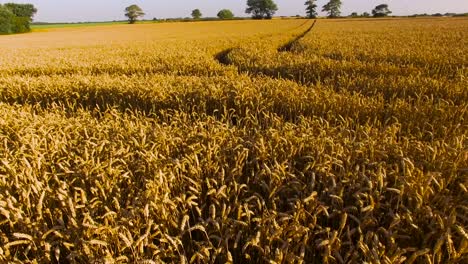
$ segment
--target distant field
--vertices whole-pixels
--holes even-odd
[[[468,18],[438,18],[434,19],[387,19],[291,20],[202,22],[198,23],[98,24],[33,27],[38,32],[0,37],[0,245],[0,262],[65,263],[462,263],[468,262]]]
[[[42,29],[57,28],[79,27],[97,26],[114,25],[122,24],[126,24],[128,22],[98,22],[94,23],[60,23],[40,24],[33,24],[31,27],[33,31]]]

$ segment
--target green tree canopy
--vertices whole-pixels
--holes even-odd
[[[328,17],[333,18],[339,17],[341,13],[340,9],[342,4],[341,0],[330,0],[327,4],[323,6],[323,11],[328,13]]]
[[[14,15],[18,17],[22,17],[29,18],[30,21],[32,21],[33,16],[37,13],[37,9],[31,4],[22,4],[10,3],[6,3],[4,6],[10,10]]]
[[[137,5],[134,5],[136,4],[128,6],[125,10],[125,16],[128,17],[128,20],[130,24],[134,24],[137,21],[138,17],[144,16],[145,14],[141,8]]]
[[[265,18],[267,19],[271,19],[275,13],[278,9],[278,8],[274,1],[272,0],[248,0],[247,2],[247,6],[248,6],[245,12],[248,14],[252,14],[253,19],[261,19]]]
[[[306,12],[308,17],[311,18],[316,18],[317,14],[316,7],[317,9],[316,0],[308,0],[305,2],[306,8]]]
[[[372,11],[373,16],[376,17],[383,17],[387,16],[392,13],[389,9],[388,4],[381,4],[377,6]]]
[[[200,19],[202,16],[202,14],[200,10],[198,9],[194,9],[191,14],[191,16],[195,19]]]
[[[36,14],[37,10],[32,4],[24,4],[8,3],[0,6],[0,34],[23,33],[31,31],[30,24],[32,21],[34,15]]]
[[[234,15],[231,10],[227,9],[223,9],[219,11],[217,15],[219,17],[217,18],[224,19],[230,19],[234,18]]]
[[[12,28],[12,24],[14,16],[15,17],[13,13],[7,8],[2,5],[0,5],[0,34],[9,34],[13,33]]]

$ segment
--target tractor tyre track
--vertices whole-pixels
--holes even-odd
[[[255,69],[251,69],[248,67],[243,67],[235,63],[230,57],[231,53],[236,50],[240,50],[240,47],[232,47],[215,54],[214,59],[222,65],[227,66],[233,66],[237,68],[239,74],[246,74],[252,77],[256,76],[261,77],[268,76],[275,79],[289,79],[299,83],[303,83],[296,78],[297,77],[292,78],[288,74],[288,76],[278,73],[274,69],[275,74],[270,73],[272,71],[260,66]],[[279,52],[291,52],[295,44],[299,41],[309,33],[310,33],[316,24],[317,20],[315,20],[310,27],[309,27],[303,32],[295,37],[284,45],[283,45],[276,49]],[[295,29],[299,28],[307,23],[307,21],[296,28]]]

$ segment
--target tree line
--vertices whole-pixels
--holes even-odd
[[[252,15],[252,18],[257,19],[271,19],[278,9],[276,3],[272,0],[247,0],[247,7],[245,12]],[[125,9],[125,14],[128,18],[129,23],[134,24],[138,18],[145,15],[142,9],[137,5],[131,5]],[[221,9],[217,14],[218,19],[233,19],[235,16],[231,10],[227,9]],[[191,14],[192,18],[196,20],[202,18],[202,14],[200,9],[194,9]]]
[[[278,9],[276,3],[272,0],[247,0],[247,8],[245,12],[252,15],[252,18],[257,19],[271,19],[275,13]],[[142,9],[136,5],[132,5],[127,7],[124,14],[128,17],[129,23],[135,23],[139,16],[144,16]],[[227,9],[221,9],[217,14],[218,19],[233,19],[235,16],[231,10]],[[203,16],[199,9],[194,9],[191,14],[193,19],[199,19]]]
[[[253,19],[272,19],[273,15],[278,11],[278,7],[273,0],[247,0],[247,7],[245,11],[246,13],[251,15]],[[340,17],[342,2],[341,0],[329,0],[322,8],[322,12],[327,12],[329,18],[335,18]],[[136,5],[132,5],[127,7],[124,14],[128,17],[129,23],[135,23],[139,17],[144,16],[142,9]],[[317,10],[318,6],[316,5],[317,0],[308,0],[305,2],[307,18],[316,18],[318,14]],[[373,17],[382,17],[387,16],[392,13],[387,4],[380,4],[372,10]],[[232,11],[228,9],[223,9],[218,12],[217,17],[220,19],[233,19],[234,15]],[[192,18],[196,20],[202,18],[202,14],[200,9],[194,9],[191,14]],[[369,17],[369,13],[365,12],[362,16]],[[355,12],[350,16],[359,16]]]
[[[136,4],[128,6],[125,10],[125,15],[128,19],[129,23],[131,24],[135,23],[138,19],[140,17],[144,16],[145,14],[141,8],[137,5],[134,5]],[[228,9],[223,9],[218,12],[217,17],[220,19],[233,19],[234,15],[232,11]],[[191,13],[192,18],[196,20],[201,19],[203,15],[202,14],[200,10],[201,9],[193,9]],[[155,17],[153,20],[157,20]]]
[[[341,12],[342,0],[331,0],[322,7],[322,11],[327,13],[329,18],[336,18],[341,16]],[[375,17],[383,17],[387,16],[392,13],[389,8],[388,4],[378,4],[372,11],[372,15]],[[307,16],[310,18],[316,18],[318,14],[317,11],[317,3],[316,5],[317,0],[307,0],[305,3]],[[370,17],[370,13],[365,12],[361,15],[364,17]],[[359,16],[356,11],[351,14],[353,18]]]
[[[4,34],[23,33],[31,31],[30,24],[34,15],[36,14],[37,10],[32,4],[25,4],[8,3],[4,4],[0,4],[0,34]]]

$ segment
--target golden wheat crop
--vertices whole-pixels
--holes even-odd
[[[468,261],[468,85],[467,78],[468,20],[463,18],[424,19],[320,20],[316,22],[305,20],[239,21],[151,24],[59,29],[0,38],[0,262],[35,263],[462,263]]]

